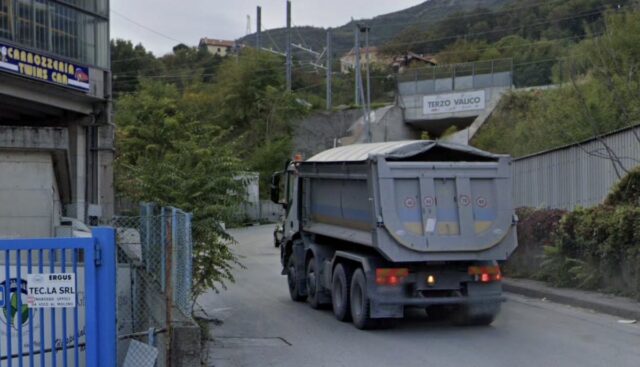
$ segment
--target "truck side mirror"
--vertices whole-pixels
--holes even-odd
[[[272,175],[271,181],[270,192],[270,198],[272,202],[277,204],[281,204],[280,199],[280,181],[283,174],[283,172],[277,172]]]

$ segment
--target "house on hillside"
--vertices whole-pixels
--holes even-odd
[[[233,53],[236,47],[235,41],[215,39],[210,39],[205,37],[200,40],[199,47],[206,47],[209,52],[214,55],[218,55],[224,57],[228,55]]]
[[[393,57],[388,56],[382,53],[378,47],[369,47],[369,58],[373,68],[383,68],[391,66],[396,73],[402,73],[408,69],[415,67],[430,66],[434,66],[438,63],[433,55],[427,55],[417,54],[413,52],[407,52],[406,54]],[[342,73],[347,73],[355,69],[356,57],[354,50],[352,49],[340,59]],[[367,64],[366,49],[361,47],[360,52],[361,64],[364,68]]]
[[[375,47],[369,47],[369,59],[371,63],[372,68],[377,68],[375,67],[383,68],[387,66],[391,63],[391,59],[387,56],[382,53],[379,48]],[[341,72],[346,74],[355,69],[356,61],[356,54],[352,48],[349,52],[340,58]],[[367,55],[366,48],[360,48],[360,61],[362,66],[365,67],[367,64]]]
[[[408,69],[415,68],[413,67],[433,66],[437,65],[437,61],[434,57],[430,55],[426,55],[418,54],[412,52],[408,52],[404,55],[395,56],[391,65],[395,73],[404,73]]]

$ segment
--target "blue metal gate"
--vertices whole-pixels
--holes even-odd
[[[0,280],[4,278],[0,285],[0,366],[33,367],[71,367],[114,367],[116,363],[116,259],[115,231],[110,228],[96,228],[90,238],[0,240]],[[65,282],[72,285],[57,287],[55,281]]]

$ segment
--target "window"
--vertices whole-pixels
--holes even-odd
[[[12,11],[10,10],[11,0],[0,0],[0,37],[5,38],[10,38],[12,33],[11,29],[13,28],[11,24],[11,20],[9,15]]]
[[[107,10],[108,0],[58,0],[61,2],[70,4],[87,11],[95,13],[100,15],[107,16]]]
[[[108,68],[109,52],[108,27],[108,20],[57,2],[46,0],[0,0],[0,39],[6,39],[20,44],[67,58],[82,63],[104,68]],[[67,0],[66,2],[85,9],[99,8],[103,3],[106,8],[106,1],[100,0]]]

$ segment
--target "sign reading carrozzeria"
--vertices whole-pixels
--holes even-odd
[[[87,92],[90,90],[89,68],[64,61],[12,46],[0,43],[0,71],[6,71],[26,77],[52,83],[57,85]]]

